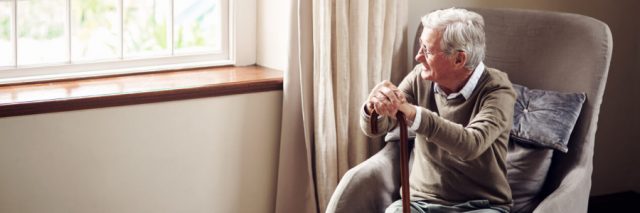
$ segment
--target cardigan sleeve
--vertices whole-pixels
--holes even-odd
[[[417,132],[427,137],[427,141],[432,142],[436,144],[445,150],[459,157],[463,160],[471,160],[476,158],[486,151],[498,138],[503,132],[510,129],[512,125],[513,113],[515,101],[515,92],[512,88],[510,83],[488,87],[479,101],[481,101],[479,110],[466,126],[452,122],[441,117],[437,114],[425,108],[421,110],[422,116],[421,122]]]

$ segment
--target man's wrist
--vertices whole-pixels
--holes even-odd
[[[408,103],[403,103],[399,108],[400,111],[405,114],[405,119],[410,122],[413,122],[415,118],[416,113],[415,106]]]
[[[421,110],[419,106],[415,106],[415,105],[413,106],[415,110],[414,111],[415,113],[413,114],[414,116],[412,125],[408,128],[411,130],[415,132],[418,131],[419,126],[420,128],[420,123],[422,118],[421,117]]]

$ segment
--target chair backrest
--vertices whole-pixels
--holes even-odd
[[[496,68],[507,73],[513,83],[524,85],[530,88],[570,92],[583,92],[587,94],[587,99],[569,141],[569,150],[567,154],[555,153],[543,193],[549,194],[561,185],[575,169],[586,169],[589,175],[583,186],[587,192],[580,195],[588,197],[591,183],[590,176],[592,169],[593,150],[599,112],[607,77],[612,50],[612,38],[610,30],[606,24],[595,19],[581,15],[555,12],[513,9],[468,8],[482,15],[485,21],[485,29],[487,41],[485,64],[490,67]],[[418,37],[423,29],[421,23],[415,39],[414,53],[418,51]]]

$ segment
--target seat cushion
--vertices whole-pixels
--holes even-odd
[[[567,145],[570,135],[577,120],[586,97],[584,93],[567,93],[552,91],[534,89],[530,89],[520,85],[514,84],[513,86],[517,94],[517,98],[514,111],[514,119],[513,127],[511,131],[511,137],[524,144],[545,148],[551,148],[566,153],[568,149]]]

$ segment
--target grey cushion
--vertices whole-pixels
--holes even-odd
[[[585,93],[567,93],[543,90],[531,89],[520,85],[514,84],[513,86],[518,96],[516,101],[514,115],[514,123],[511,132],[511,137],[517,139],[518,142],[539,147],[553,148],[562,152],[566,153],[568,150],[567,144],[574,126],[580,113],[583,104],[586,98]]]
[[[517,95],[514,113],[514,123],[511,133],[507,158],[507,174],[509,183],[511,187],[514,204],[512,212],[532,212],[541,200],[539,196],[550,166],[554,149],[564,152],[568,151],[567,144],[571,133],[579,115],[585,98],[585,94],[577,93],[564,93],[552,91],[529,89],[523,86],[514,84]]]
[[[514,205],[511,212],[532,212],[535,207],[539,204],[540,200],[539,194],[547,175],[551,162],[553,151],[552,149],[536,147],[515,142],[510,138],[509,149],[507,156],[507,177],[511,188]]]

